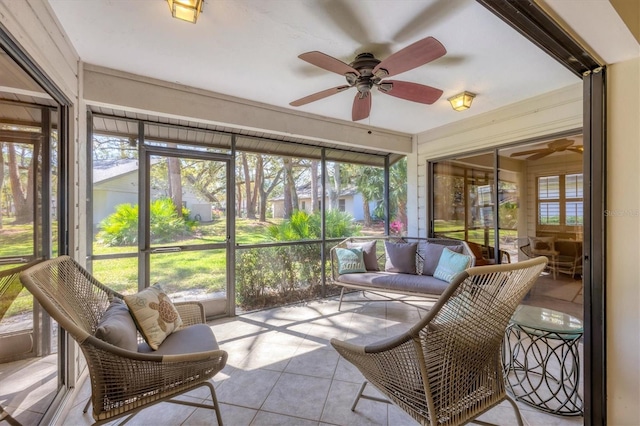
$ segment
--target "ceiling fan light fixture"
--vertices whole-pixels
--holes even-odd
[[[449,98],[448,99],[452,107],[456,111],[463,111],[470,108],[472,102],[476,95],[476,94],[469,92],[465,91]]]
[[[167,0],[169,7],[174,18],[190,22],[195,24],[202,10],[204,0]]]

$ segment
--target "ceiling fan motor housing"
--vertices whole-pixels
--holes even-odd
[[[360,73],[360,77],[352,73],[347,73],[345,76],[349,84],[355,86],[358,91],[363,94],[369,93],[372,87],[380,82],[381,78],[373,74],[373,70],[381,61],[375,58],[373,54],[369,53],[362,53],[356,56],[355,60],[351,63],[349,65]]]

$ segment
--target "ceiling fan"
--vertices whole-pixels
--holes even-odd
[[[428,86],[410,82],[384,79],[413,69],[446,55],[446,50],[440,42],[432,37],[427,37],[404,48],[381,61],[370,53],[360,53],[350,65],[318,51],[314,51],[301,54],[299,58],[311,64],[332,72],[343,75],[346,79],[347,84],[324,90],[291,102],[291,106],[301,106],[330,96],[354,87],[357,89],[352,108],[352,120],[357,121],[368,117],[371,109],[371,91],[375,86],[380,92],[403,99],[425,104],[432,104],[439,99],[444,91]]]
[[[543,158],[556,152],[569,151],[575,152],[581,154],[583,153],[583,146],[572,146],[575,141],[565,138],[557,140],[548,143],[546,148],[540,148],[511,154],[511,157],[523,156],[528,155],[527,160],[537,160]]]

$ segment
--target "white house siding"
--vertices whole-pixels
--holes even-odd
[[[100,182],[94,184],[93,199],[93,223],[95,227],[103,220],[115,211],[116,206],[123,204],[128,204],[137,205],[138,201],[139,191],[137,179],[137,171],[134,171]],[[183,201],[186,205],[187,209],[192,209],[196,205],[195,211],[191,211],[191,217],[195,218],[196,213],[200,215],[200,220],[205,221],[211,221],[211,204],[206,202],[187,187],[183,187]],[[168,196],[162,191],[151,189],[151,196],[152,200]]]

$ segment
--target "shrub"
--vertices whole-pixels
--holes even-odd
[[[164,243],[169,242],[192,235],[196,223],[188,218],[189,211],[182,208],[182,218],[177,214],[173,201],[169,198],[161,198],[152,202],[150,206],[150,231],[152,243]],[[96,237],[99,243],[109,246],[124,246],[133,245],[138,242],[138,225],[139,209],[137,205],[127,204],[116,205],[115,212],[103,220],[99,225],[100,231]]]

